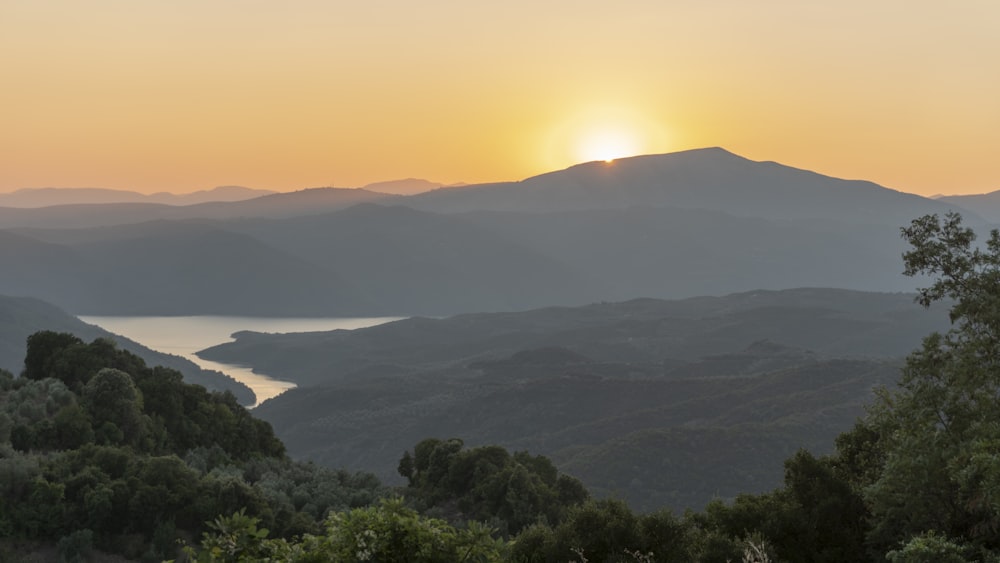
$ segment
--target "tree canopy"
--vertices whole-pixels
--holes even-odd
[[[880,391],[867,421],[877,435],[884,454],[879,473],[864,491],[874,525],[869,542],[881,553],[911,539],[924,544],[943,536],[975,550],[1000,550],[1000,232],[993,230],[983,245],[977,245],[975,231],[963,225],[960,215],[952,213],[942,218],[934,215],[919,218],[901,232],[912,248],[904,254],[905,274],[925,277],[932,283],[919,290],[919,302],[926,307],[938,300],[950,300],[952,328],[944,334],[934,333],[925,338],[921,347],[908,357],[897,387]]]

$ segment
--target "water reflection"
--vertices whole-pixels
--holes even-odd
[[[257,397],[258,404],[296,386],[291,382],[281,380],[281,374],[258,374],[245,366],[215,362],[202,359],[194,354],[198,351],[219,344],[231,341],[233,333],[245,330],[268,333],[306,332],[361,328],[398,320],[398,317],[356,318],[271,318],[216,316],[80,316],[81,320],[130,339],[154,350],[184,357],[205,369],[220,371],[249,386]]]

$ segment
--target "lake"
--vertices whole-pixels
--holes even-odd
[[[399,320],[399,317],[355,318],[270,318],[218,316],[79,316],[83,322],[99,326],[110,332],[127,338],[155,350],[184,357],[205,369],[220,371],[249,386],[257,396],[258,404],[296,386],[291,382],[281,380],[281,374],[256,374],[247,366],[220,363],[201,359],[194,353],[212,346],[232,341],[231,334],[245,330],[266,333],[290,333],[362,328]]]

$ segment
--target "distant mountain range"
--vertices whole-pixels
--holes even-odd
[[[374,471],[385,479],[399,479],[394,470],[403,451],[425,437],[461,438],[469,445],[497,444],[547,455],[598,494],[620,496],[642,510],[699,508],[712,498],[770,490],[782,482],[782,461],[803,446],[818,454],[832,450],[834,437],[861,415],[875,385],[892,383],[898,377],[899,358],[919,346],[922,336],[949,326],[943,307],[925,310],[914,303],[914,294],[884,294],[825,289],[798,289],[777,292],[763,291],[671,301],[645,299],[568,308],[551,307],[518,313],[460,315],[444,319],[412,318],[364,329],[298,334],[237,333],[236,340],[198,353],[208,359],[250,365],[261,372],[279,372],[300,386],[259,406],[254,413],[271,423],[292,454],[329,465]]]
[[[720,148],[707,148],[660,155],[651,155],[587,163],[520,181],[437,190],[410,198],[405,205],[420,209],[438,212],[499,211],[529,213],[561,212],[639,207],[665,207],[712,210],[736,216],[783,220],[834,220],[854,223],[899,224],[920,215],[942,209],[942,203],[915,195],[888,189],[869,182],[837,179],[771,162],[754,162]]]
[[[388,194],[405,195],[414,195],[446,186],[443,184],[422,179],[408,178],[406,179],[378,182],[366,185],[362,187],[365,190]]]
[[[143,194],[131,191],[100,188],[27,188],[8,193],[0,193],[0,207],[35,208],[57,205],[92,204],[127,203],[152,203],[170,205],[191,205],[210,202],[235,202],[276,193],[272,190],[253,189],[240,186],[221,186],[208,190],[204,190],[183,194],[160,192],[152,194]]]
[[[87,324],[53,305],[35,299],[0,296],[0,367],[16,375],[23,370],[27,338],[33,333],[44,330],[71,333],[88,343],[98,338],[107,338],[115,341],[120,348],[138,355],[150,366],[165,366],[181,371],[186,382],[201,385],[211,390],[232,392],[243,405],[253,405],[257,401],[251,388],[219,372],[202,370],[196,364],[182,357],[154,351],[124,337],[112,334],[99,327]]]
[[[968,195],[942,196],[938,197],[937,200],[969,210],[973,211],[977,214],[993,224],[1000,224],[1000,189],[986,194]]]
[[[514,183],[442,188],[412,196],[391,195],[362,189],[319,188],[234,201],[179,206],[144,203],[65,205],[31,209],[0,208],[0,261],[18,266],[0,275],[0,294],[38,296],[78,313],[97,314],[442,315],[474,311],[503,311],[645,297],[671,298],[749,290],[816,286],[885,291],[913,290],[914,282],[901,276],[899,228],[920,215],[958,210],[953,204],[894,191],[866,182],[841,180],[768,162],[753,162],[719,148],[584,164]],[[986,221],[966,211],[969,224],[983,225]]]
[[[7,228],[52,228],[57,229],[102,227],[134,224],[162,220],[212,219],[217,220],[251,218],[283,218],[332,212],[365,202],[390,202],[399,197],[360,189],[314,188],[295,192],[275,193],[250,199],[237,201],[201,203],[183,206],[141,202],[132,203],[82,204],[56,205],[38,208],[18,208],[0,207],[0,224]]]

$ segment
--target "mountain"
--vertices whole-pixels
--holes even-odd
[[[437,315],[479,310],[486,311],[514,310],[553,304],[579,304],[597,299],[605,292],[589,281],[579,269],[564,262],[558,254],[539,252],[532,241],[512,241],[465,218],[417,211],[407,207],[362,204],[336,213],[280,220],[249,220],[228,224],[224,227],[250,236],[286,253],[337,272],[356,286],[364,288],[369,296],[386,311],[396,315]]]
[[[954,208],[944,203],[882,187],[871,182],[839,179],[770,162],[754,162],[718,147],[619,159],[609,162],[591,162],[515,182],[442,189],[408,198],[407,204],[416,208],[450,213],[482,210],[538,213],[638,207],[672,207],[713,210],[737,216],[784,220],[789,219],[809,220],[830,219],[852,223],[903,224],[917,216]]]
[[[36,208],[60,205],[126,203],[156,203],[170,205],[190,205],[209,202],[227,202],[240,201],[275,193],[274,191],[254,189],[238,186],[221,186],[208,190],[204,190],[183,194],[175,194],[167,192],[160,192],[149,195],[131,191],[100,188],[27,188],[8,193],[0,193],[0,207],[29,208]]]
[[[53,231],[58,244],[0,231],[0,262],[19,265],[0,277],[0,293],[44,298],[78,314],[145,315],[224,314],[234,315],[363,316],[380,309],[362,291],[331,271],[278,250],[248,236],[197,223],[163,222],[135,226],[130,225],[85,231]]]
[[[282,218],[327,213],[364,202],[391,201],[399,197],[360,189],[326,188],[315,188],[291,192],[275,193],[241,201],[209,202],[183,206],[141,202],[126,203],[56,205],[40,208],[26,209],[0,206],[0,226],[7,229],[20,228],[47,228],[56,229],[101,227],[140,223],[159,220],[222,219],[237,219],[249,217]]]
[[[137,204],[58,206],[36,209],[0,208],[0,224],[8,231],[9,244],[0,241],[0,258],[21,266],[0,279],[0,291],[50,300],[74,312],[150,314],[215,313],[281,315],[439,316],[472,311],[516,311],[548,305],[581,305],[597,301],[718,295],[749,290],[825,286],[874,291],[912,291],[915,282],[900,275],[899,257],[905,248],[898,229],[922,214],[955,210],[949,204],[894,191],[866,182],[840,180],[776,164],[749,161],[718,148],[584,164],[515,183],[440,189],[406,198],[359,189],[320,188],[268,195],[245,201],[176,206]],[[982,227],[982,220],[971,216],[970,224]]]
[[[44,330],[72,333],[86,342],[99,338],[108,338],[114,340],[120,348],[138,355],[149,365],[160,365],[178,370],[183,374],[186,382],[202,385],[211,390],[231,391],[243,405],[252,405],[257,401],[249,387],[219,372],[203,370],[192,362],[181,357],[157,352],[125,338],[108,332],[96,326],[87,324],[53,305],[36,299],[0,296],[0,369],[5,369],[16,375],[23,369],[27,338],[33,333]]]
[[[940,196],[937,200],[959,207],[965,210],[969,213],[974,213],[982,217],[993,224],[1000,224],[1000,189],[989,193],[972,195],[962,195]]]
[[[437,183],[422,179],[410,178],[405,179],[377,182],[363,186],[363,189],[381,193],[401,195],[412,195],[429,191],[443,187],[444,184]]]
[[[713,497],[771,490],[782,481],[782,461],[802,446],[820,454],[831,450],[834,436],[851,427],[876,385],[891,384],[898,375],[900,357],[917,347],[926,333],[947,328],[947,316],[941,308],[926,311],[914,303],[914,294],[879,294],[826,289],[800,289],[776,292],[764,291],[672,301],[646,299],[572,307],[545,308],[518,313],[460,315],[443,319],[413,318],[364,329],[298,334],[237,333],[236,340],[198,353],[208,359],[242,363],[264,372],[277,367],[300,386],[259,406],[254,413],[271,423],[293,455],[330,465],[365,469],[392,480],[400,454],[425,436],[459,437],[468,445],[496,444],[549,456],[599,494],[620,496],[639,509],[700,507]]]
[[[22,269],[20,275],[47,282],[41,287],[0,277],[0,290],[49,299],[76,312],[92,314],[221,314],[370,316],[427,314],[438,315],[473,310],[513,310],[550,304],[578,304],[598,299],[604,292],[573,267],[526,244],[514,243],[463,218],[416,211],[405,207],[364,204],[330,214],[281,219],[245,219],[237,221],[163,221],[89,229],[22,229],[8,235],[33,248],[46,249],[54,257]],[[0,260],[15,255],[13,248],[5,255],[0,246]]]
[[[219,186],[208,190],[203,190],[182,194],[176,194],[168,192],[157,192],[148,196],[149,201],[171,205],[190,205],[213,202],[230,202],[243,201],[277,193],[275,190],[254,189],[241,186]]]
[[[624,300],[639,296],[673,298],[707,294],[718,295],[754,289],[778,289],[819,286],[878,291],[912,291],[912,281],[900,275],[899,257],[905,246],[899,235],[899,225],[850,224],[836,221],[774,220],[733,215],[713,210],[653,206],[546,213],[480,212],[458,215],[506,240],[528,246],[545,255],[558,257],[603,291],[595,300]]]
[[[5,228],[79,228],[141,222],[162,219],[193,219],[284,218],[328,213],[361,203],[401,204],[420,210],[442,213],[481,211],[540,213],[659,207],[712,210],[734,216],[796,221],[824,220],[850,224],[901,225],[922,214],[961,209],[944,200],[934,200],[881,187],[871,182],[838,179],[772,162],[754,162],[719,148],[711,148],[619,159],[611,162],[592,162],[514,182],[438,188],[407,197],[378,191],[408,192],[439,185],[424,180],[410,179],[371,184],[369,189],[318,188],[267,195],[241,201],[220,201],[187,205],[162,205],[143,201],[84,205],[57,205],[36,209],[16,209],[0,201],[0,224]],[[219,188],[222,194],[243,193],[240,188]],[[966,211],[970,222],[979,219]]]

